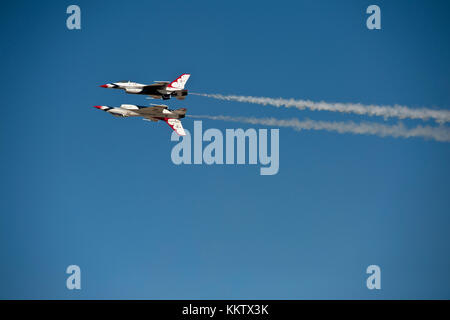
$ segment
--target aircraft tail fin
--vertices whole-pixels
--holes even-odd
[[[168,86],[170,88],[177,89],[181,90],[184,89],[185,85],[187,82],[190,76],[190,74],[185,73],[181,75],[178,78],[171,82]]]
[[[164,120],[177,134],[181,136],[185,136],[186,134],[180,120],[171,118],[164,118]]]

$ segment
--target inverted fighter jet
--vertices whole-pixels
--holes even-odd
[[[120,107],[94,106],[96,108],[107,112],[115,116],[122,117],[129,117],[140,116],[145,118],[143,119],[156,122],[160,120],[165,121],[176,133],[181,136],[185,136],[186,134],[181,123],[179,119],[184,118],[187,110],[186,108],[182,108],[174,110],[169,110],[167,105],[155,105],[151,107],[147,107],[127,104],[122,104]]]
[[[155,99],[160,99],[167,100],[173,97],[177,98],[179,100],[184,100],[188,93],[189,92],[183,88],[191,75],[184,73],[175,80],[171,82],[167,81],[157,81],[153,84],[142,84],[134,82],[128,81],[122,81],[101,85],[100,87],[106,88],[123,89],[128,93],[135,94],[140,94],[147,95]]]

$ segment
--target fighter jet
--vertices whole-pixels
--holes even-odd
[[[186,108],[182,108],[174,110],[169,110],[167,105],[155,105],[151,107],[147,107],[127,104],[123,104],[119,107],[99,106],[93,106],[96,108],[107,112],[115,116],[122,117],[127,117],[140,116],[145,118],[143,119],[156,122],[160,120],[164,120],[177,134],[181,136],[185,136],[186,134],[181,123],[179,119],[184,118],[187,110]]]
[[[128,93],[135,94],[140,94],[147,95],[155,99],[160,99],[167,100],[173,97],[177,98],[179,100],[184,100],[188,93],[189,92],[183,88],[191,75],[184,73],[172,82],[166,81],[157,81],[153,84],[142,84],[134,82],[128,81],[122,81],[101,85],[100,87],[106,88],[123,89]]]

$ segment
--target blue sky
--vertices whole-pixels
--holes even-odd
[[[185,71],[192,74],[187,87],[194,92],[217,93],[408,106],[448,109],[450,105],[450,23],[447,16],[450,4],[444,1],[269,1],[248,2],[234,1],[84,1],[32,2],[16,1],[3,4],[0,21],[2,45],[0,52],[2,107],[0,122],[1,174],[0,231],[0,299],[105,299],[379,299],[450,299],[449,178],[450,144],[420,139],[399,139],[280,128],[280,172],[274,176],[259,176],[259,165],[187,165],[175,166],[171,160],[171,132],[164,123],[153,124],[136,119],[117,119],[95,109],[93,105],[148,104],[143,97],[97,87],[101,84],[126,79],[144,83],[172,79]],[[170,107],[187,107],[190,114],[224,115],[388,123],[398,122],[354,115],[281,109],[234,102],[219,101],[191,95],[184,101],[169,100]],[[382,30],[370,31],[365,26],[365,10],[371,3],[381,6]],[[80,265],[82,273],[82,291],[68,291],[65,286],[67,265]],[[371,291],[365,287],[366,267],[372,264],[381,266],[383,289]],[[81,30],[71,31],[66,28],[66,7],[77,3],[82,11]],[[265,128],[260,126],[204,120],[203,128]],[[182,122],[188,130],[194,128],[191,118]],[[404,125],[414,126],[422,122],[405,120]]]

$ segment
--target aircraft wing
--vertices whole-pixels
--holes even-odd
[[[144,88],[147,87],[160,87],[162,88],[166,86],[169,82],[157,82],[157,83],[145,85]]]
[[[185,136],[186,134],[180,120],[171,118],[164,118],[164,120],[177,134],[181,136]]]
[[[157,122],[159,121],[159,119],[149,116],[144,116],[144,119],[142,120]]]
[[[150,96],[145,99],[152,99],[150,98],[157,99],[161,99],[162,96],[161,95],[157,95],[151,94],[152,95],[148,95]]]
[[[168,108],[168,106],[164,105],[153,105],[152,107],[148,107],[140,108],[137,110],[132,110],[142,115],[148,115],[150,114],[159,115],[163,114],[163,110]]]

